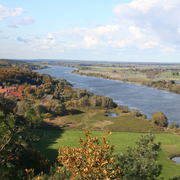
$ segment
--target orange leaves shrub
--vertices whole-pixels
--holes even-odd
[[[75,148],[63,147],[59,149],[58,154],[58,162],[59,162],[69,171],[71,171],[72,175],[71,174],[71,179],[75,179],[79,177],[83,179],[109,179],[120,178],[121,174],[120,167],[115,167],[115,159],[112,154],[114,146],[109,147],[109,141],[107,137],[111,134],[108,132],[105,137],[102,133],[101,139],[102,141],[101,145],[100,143],[98,139],[99,138],[91,138],[90,132],[89,131],[85,131],[85,136],[86,140],[81,139],[80,137],[79,144],[82,148]],[[62,166],[57,169],[61,170]]]
[[[68,90],[69,89],[66,89],[62,92],[65,94]]]
[[[21,93],[23,93],[26,87],[25,85],[21,85],[23,86],[19,86],[18,91]]]

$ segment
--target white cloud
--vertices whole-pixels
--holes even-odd
[[[101,25],[94,28],[84,28],[80,27],[53,32],[48,32],[48,38],[44,39],[41,43],[41,48],[46,49],[56,49],[63,52],[67,52],[71,49],[79,50],[86,49],[92,49],[93,52],[101,52],[109,50],[130,50],[132,51],[150,49],[155,49],[160,52],[164,52],[168,51],[173,52],[175,51],[175,45],[177,45],[176,50],[180,47],[178,45],[180,41],[180,10],[180,1],[178,0],[168,1],[170,0],[134,0],[130,3],[122,3],[118,5],[113,5],[113,11],[117,18],[114,22],[116,22],[116,25]],[[64,40],[66,44],[61,45]]]
[[[85,36],[83,40],[87,48],[93,47],[93,46],[98,44],[98,40],[91,37]]]
[[[49,46],[42,46],[39,48],[44,49],[49,49]]]
[[[140,28],[134,26],[130,26],[128,29],[129,33],[133,36],[134,39],[139,40],[145,38],[145,34],[142,33],[140,29]]]
[[[21,18],[12,20],[11,23],[12,24],[8,27],[18,27],[20,25],[27,25],[31,24],[35,22],[35,21],[36,20],[31,17],[26,16],[26,17]]]
[[[180,35],[180,28],[177,29],[179,30],[177,30]]]
[[[95,28],[90,29],[84,28],[77,28],[66,30],[59,31],[54,33],[56,35],[65,36],[63,37],[71,38],[77,40],[81,43],[82,47],[91,48],[95,48],[95,46],[103,45],[107,44],[107,42],[108,40],[113,38],[113,34],[117,32],[118,32],[119,26],[120,25],[105,25],[107,26],[102,26]]]
[[[44,40],[43,40],[42,44],[43,42],[43,46],[41,47],[45,47],[47,50],[47,47],[51,48],[50,47],[58,44],[58,43],[53,34],[49,32],[48,34],[48,38]]]
[[[154,41],[149,41],[143,44],[140,44],[139,47],[141,49],[151,49],[158,46],[158,42]]]
[[[141,29],[145,29],[147,39],[149,35],[150,35],[149,39],[154,38],[158,38],[161,43],[176,44],[180,41],[179,30],[180,18],[180,1],[178,0],[168,1],[170,0],[137,0],[127,4],[121,4],[113,6],[113,11],[115,15],[116,15],[118,19],[117,20],[120,24],[122,26],[133,26],[137,27]]]
[[[175,52],[175,49],[173,48],[166,48],[161,51],[165,52],[169,52],[167,51],[174,52]]]
[[[1,4],[0,6],[0,20],[3,20],[7,18],[8,17],[14,17],[19,16],[24,13],[26,12],[24,9],[20,8],[11,8],[3,7]]]

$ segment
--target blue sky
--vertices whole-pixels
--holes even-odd
[[[135,62],[180,62],[180,0],[101,0],[33,0],[0,0],[0,58],[13,59],[62,59],[85,60],[93,60],[100,61],[102,60],[124,62],[128,61]]]

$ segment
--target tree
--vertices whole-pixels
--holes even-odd
[[[36,174],[41,172],[42,170],[48,172],[46,169],[48,162],[34,149],[33,148],[33,142],[38,138],[33,134],[33,130],[32,127],[35,127],[39,123],[40,119],[40,118],[33,113],[33,111],[29,110],[27,114],[27,119],[22,118],[17,119],[14,114],[10,113],[11,114],[5,114],[4,112],[0,112],[0,179],[4,180],[9,179],[15,179],[13,180],[23,179],[24,176],[25,178],[25,169],[35,168]]]
[[[107,136],[101,136],[102,144],[101,146],[97,138],[91,138],[90,132],[89,131],[85,131],[85,135],[86,139],[85,142],[81,137],[78,144],[82,147],[80,148],[75,148],[63,147],[59,149],[58,154],[58,162],[65,166],[67,170],[72,172],[72,174],[71,179],[75,179],[78,177],[82,179],[109,179],[120,178],[121,176],[120,166],[115,167],[115,159],[112,154],[114,146],[110,147],[109,145],[109,141],[106,137],[111,133],[107,133]],[[57,169],[61,170],[61,166]]]
[[[155,138],[155,136],[150,132],[149,134],[145,135],[141,135],[136,143],[137,147],[132,148],[128,146],[127,153],[120,153],[117,157],[118,163],[116,164],[121,167],[123,175],[123,180],[130,180],[128,179],[135,180],[145,180],[143,179],[150,180],[154,180],[159,176],[161,172],[162,166],[157,164],[158,153],[160,150],[160,143],[157,144],[153,142]]]
[[[25,85],[21,85],[23,86],[19,86],[18,91],[21,93],[23,93],[26,87]]]
[[[137,108],[136,110],[135,109],[131,110],[131,112],[132,116],[136,116],[137,117],[141,116],[141,114],[139,110]]]
[[[42,98],[42,97],[44,94],[44,90],[42,89],[40,89],[35,92],[38,97],[41,98]]]
[[[153,114],[151,118],[151,121],[152,123],[162,127],[167,127],[168,123],[167,116],[166,118],[165,114],[159,111],[158,111],[154,113]]]
[[[26,87],[24,90],[24,92],[28,94],[31,93],[31,88],[30,87]]]
[[[170,129],[178,129],[179,128],[179,124],[178,124],[174,122],[167,127]]]

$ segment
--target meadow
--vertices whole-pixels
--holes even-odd
[[[67,115],[66,116],[58,117],[53,120],[46,120],[44,121],[52,126],[42,128],[45,133],[45,137],[40,141],[35,144],[36,149],[40,151],[47,158],[54,162],[55,162],[58,155],[58,148],[65,146],[74,147],[78,147],[79,137],[84,137],[84,130],[86,129],[91,130],[92,137],[100,137],[103,132],[111,131],[112,133],[109,137],[110,141],[110,145],[115,145],[114,153],[117,154],[121,152],[126,152],[127,147],[128,145],[132,147],[136,146],[135,142],[141,134],[149,133],[147,132],[151,131],[156,137],[154,142],[161,142],[161,149],[158,160],[158,163],[163,164],[163,168],[161,176],[167,179],[171,178],[176,175],[180,175],[180,165],[177,164],[170,160],[172,157],[180,155],[180,136],[166,131],[166,129],[151,125],[147,120],[135,117],[128,114],[123,114],[118,117],[111,117],[105,116],[104,110],[100,109],[81,108],[76,111],[77,114]],[[78,126],[70,127],[64,126],[65,123],[75,124]],[[115,113],[115,108],[110,111]],[[35,132],[39,133],[41,131],[40,129]]]
[[[58,154],[58,148],[62,147],[63,146],[75,147],[79,147],[78,143],[79,141],[79,137],[84,137],[84,131],[53,130],[42,130],[45,132],[45,136],[42,140],[35,144],[36,149],[40,151],[41,153],[45,155],[45,157],[55,162]],[[161,142],[162,147],[161,145],[162,150],[160,152],[158,160],[158,163],[163,164],[163,168],[161,176],[167,179],[180,175],[180,165],[179,165],[175,163],[170,160],[171,157],[176,154],[176,155],[180,154],[180,138],[178,135],[174,134],[167,134],[161,133],[163,134],[155,134],[156,138],[155,137],[155,142]],[[112,132],[112,133],[109,137],[110,141],[110,145],[115,145],[114,153],[116,154],[121,152],[125,152],[127,148],[128,145],[132,147],[136,146],[135,145],[135,142],[140,135],[142,133],[126,132]],[[103,132],[97,131],[91,131],[92,135],[92,137],[100,137],[102,133]]]
[[[79,69],[79,73],[85,73],[83,74],[94,73],[101,73],[102,75],[106,75],[113,79],[134,83],[141,84],[142,81],[151,81],[149,80],[151,79],[147,78],[146,73],[143,73],[137,70],[137,72],[135,69],[143,70],[148,69],[152,69],[156,68],[156,69],[160,68],[164,69],[169,68],[179,68],[179,66],[177,67],[172,66],[172,67],[165,66],[161,66],[161,67],[154,65],[150,65],[152,66],[137,66],[136,68],[132,66],[132,67],[127,68],[123,67],[113,67],[107,66],[109,67],[95,66],[90,66],[90,69],[84,70]],[[160,72],[156,74],[155,75],[151,80],[156,80],[154,81],[161,80],[171,80],[178,81],[180,78],[180,76],[173,75],[171,74],[171,70],[167,70],[166,72]],[[129,70],[132,69],[132,71]]]

